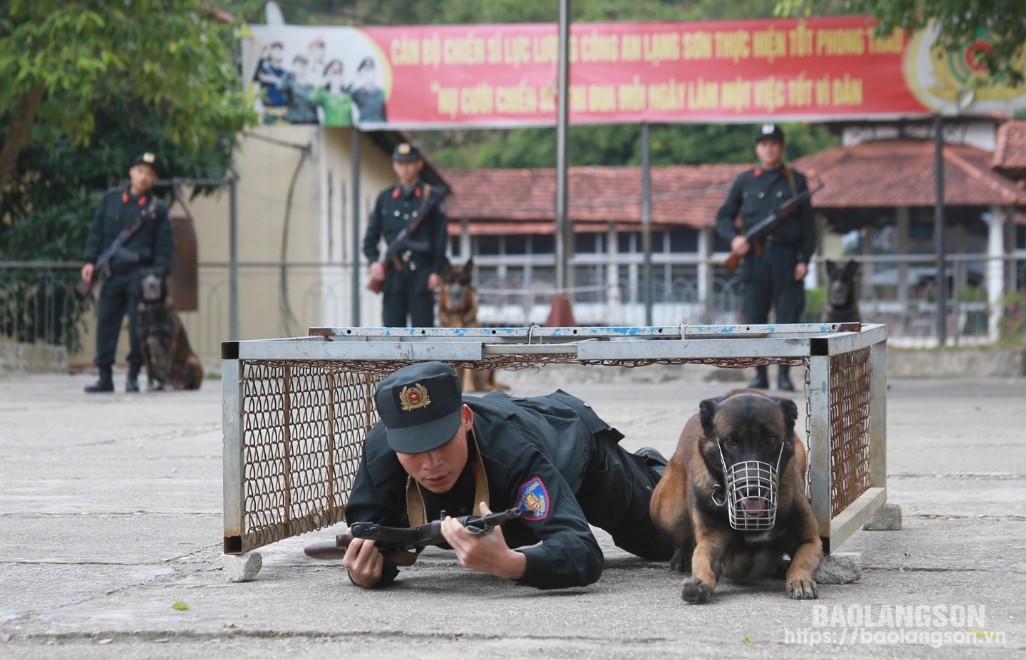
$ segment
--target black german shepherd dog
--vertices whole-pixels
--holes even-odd
[[[166,279],[161,272],[155,269],[142,269],[140,276],[140,295],[137,310],[136,332],[145,361],[149,390],[161,390],[167,387],[176,390],[194,390],[200,388],[203,377],[203,366],[197,355],[192,350],[182,323],[175,310],[168,289]]]
[[[851,259],[842,266],[838,262],[826,261],[826,268],[828,277],[827,292],[827,305],[824,311],[824,321],[829,323],[852,322],[861,322],[858,304],[858,280],[860,268],[859,263]]]

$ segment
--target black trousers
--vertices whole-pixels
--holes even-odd
[[[430,274],[425,266],[411,263],[402,271],[389,273],[383,289],[383,302],[382,321],[384,327],[406,327],[408,318],[411,327],[434,327],[434,292],[428,288],[427,282]]]
[[[598,433],[595,438],[592,456],[577,497],[588,522],[608,532],[617,546],[637,556],[650,560],[669,560],[674,552],[671,540],[652,523],[649,510],[653,490],[662,475],[646,464],[642,458],[623,449],[615,439],[604,433]]]
[[[752,324],[767,324],[771,307],[775,309],[775,323],[797,323],[805,306],[805,291],[803,281],[794,281],[794,270],[797,262],[795,249],[787,245],[769,245],[763,255],[759,256],[751,252],[745,258],[743,276],[743,284],[744,288],[742,308],[743,323]]]
[[[140,289],[139,271],[135,269],[116,274],[106,279],[101,289],[97,306],[96,354],[94,364],[101,366],[114,364],[117,345],[123,319],[127,313],[129,321],[129,332],[130,348],[127,360],[130,366],[139,369],[144,361],[139,345],[136,329],[136,312]]]

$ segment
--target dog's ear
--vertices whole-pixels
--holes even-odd
[[[471,274],[473,267],[473,258],[472,256],[468,258],[463,267],[464,272]]]
[[[447,257],[443,257],[442,266],[439,273],[440,276],[444,277],[450,273],[451,269],[451,263]]]
[[[784,437],[785,441],[790,440],[794,435],[798,411],[796,403],[790,399],[779,397],[774,399],[776,403],[780,406],[784,414],[785,424],[785,433]]]
[[[837,267],[833,261],[827,260],[825,264],[828,277],[833,277],[837,271]]]
[[[720,397],[712,398],[701,401],[699,405],[699,417],[705,436],[711,440],[715,439],[713,422],[719,405],[726,397]]]
[[[853,259],[850,259],[846,264],[844,268],[846,275],[850,278],[855,276],[859,269],[859,263]]]

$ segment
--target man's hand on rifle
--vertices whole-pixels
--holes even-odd
[[[87,263],[83,265],[81,272],[81,278],[88,282],[92,281],[95,270],[95,265],[91,263]]]
[[[363,588],[373,588],[381,580],[384,562],[383,554],[378,550],[376,541],[354,537],[346,550],[343,561],[343,565],[348,572],[353,583]],[[346,531],[351,533],[351,528]]]
[[[731,251],[736,254],[743,257],[750,251],[750,245],[747,239],[744,235],[737,235],[731,241]]]
[[[501,578],[516,580],[522,578],[526,570],[526,556],[509,548],[504,538],[501,527],[496,527],[489,533],[475,535],[469,532],[466,527],[455,518],[447,515],[441,526],[441,531],[447,542],[456,554],[461,566],[494,575]],[[483,501],[481,505],[482,516],[493,513]]]
[[[385,265],[379,261],[371,262],[369,271],[370,277],[373,280],[379,281],[384,280],[386,273]]]
[[[802,281],[807,274],[808,270],[808,264],[802,262],[798,262],[795,266],[794,277],[794,281],[798,282]]]

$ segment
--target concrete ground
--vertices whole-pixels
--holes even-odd
[[[448,552],[430,548],[393,588],[369,592],[350,585],[338,563],[309,560],[301,551],[308,542],[332,538],[332,528],[261,548],[263,567],[253,582],[231,583],[222,569],[221,398],[219,381],[207,380],[199,392],[124,394],[122,371],[114,395],[84,395],[90,375],[6,375],[0,378],[0,656],[14,658],[384,657],[595,658],[744,657],[1009,657],[1026,651],[1022,597],[1026,583],[1026,538],[1022,505],[1026,495],[1026,378],[890,380],[887,415],[889,503],[900,505],[905,525],[901,531],[858,532],[836,551],[861,553],[864,569],[860,582],[821,586],[818,601],[789,601],[780,581],[720,585],[709,605],[688,605],[679,598],[682,578],[663,564],[641,561],[617,549],[601,531],[596,532],[608,558],[602,579],[590,587],[543,592],[461,569]],[[541,376],[530,371],[501,375],[520,394],[546,393],[559,386],[590,401],[603,417],[626,433],[628,449],[649,445],[670,454],[684,420],[701,400],[737,385],[709,379],[709,369],[635,370],[615,378],[549,367]]]

